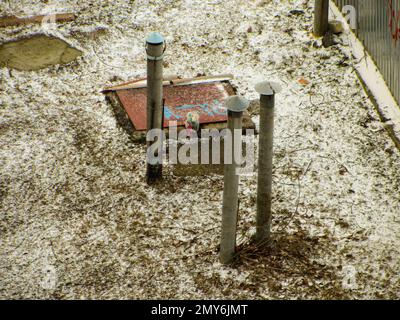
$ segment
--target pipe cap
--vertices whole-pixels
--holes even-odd
[[[282,91],[282,90],[281,86],[277,83],[275,82],[266,81],[256,84],[255,89],[260,95],[263,95],[268,96],[276,94]]]
[[[156,32],[152,32],[154,33],[150,33],[147,38],[146,41],[148,44],[157,45],[163,44],[165,41],[163,37],[160,33]]]
[[[230,111],[235,112],[242,112],[248,108],[250,103],[249,102],[248,100],[242,97],[236,95],[228,97],[224,102],[224,106]]]

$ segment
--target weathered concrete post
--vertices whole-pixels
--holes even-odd
[[[147,130],[156,129],[162,129],[163,127],[162,121],[163,111],[163,57],[165,46],[164,38],[158,33],[154,32],[149,35],[146,41],[147,63]],[[147,169],[146,176],[148,185],[154,183],[162,178],[162,154],[160,163],[154,164],[150,164],[147,158]],[[159,152],[162,152],[162,145],[163,141],[157,141],[158,147]],[[147,141],[147,149],[153,143]]]
[[[228,264],[232,262],[234,257],[236,244],[236,236],[238,209],[238,195],[239,179],[238,170],[241,164],[242,148],[241,135],[242,137],[242,119],[243,111],[248,108],[249,102],[244,98],[237,96],[231,96],[225,100],[225,106],[228,110],[228,132],[230,132],[231,143],[228,143],[228,148],[232,149],[227,151],[229,155],[224,166],[224,188],[223,197],[222,220],[222,232],[220,248],[220,260],[222,264]],[[226,145],[227,141],[223,144]]]
[[[314,21],[314,35],[318,37],[324,36],[327,31],[329,26],[328,22],[329,16],[329,0],[315,0]]]
[[[256,234],[254,239],[258,242],[268,241],[270,237],[271,219],[272,182],[273,147],[274,112],[275,96],[281,89],[278,84],[266,81],[256,85],[255,89],[260,95],[260,118],[259,141],[258,172],[257,203]]]

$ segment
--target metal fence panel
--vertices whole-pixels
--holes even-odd
[[[380,69],[382,74],[398,103],[400,104],[400,0],[334,0],[341,10],[346,4],[355,7],[357,14],[357,29],[355,33],[363,43],[365,47]]]

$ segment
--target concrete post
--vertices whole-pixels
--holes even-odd
[[[272,183],[273,146],[274,111],[275,95],[277,93],[281,90],[278,84],[266,81],[256,85],[256,90],[260,95],[260,118],[259,141],[258,174],[257,201],[256,233],[255,238],[257,242],[267,241],[270,239],[271,217]]]
[[[163,37],[158,33],[151,33],[146,40],[147,62],[147,130],[156,129],[163,129],[162,120],[163,116],[163,55],[165,47],[165,42]],[[160,163],[151,165],[147,160],[147,169],[146,176],[148,184],[153,184],[162,178],[162,159]],[[153,143],[158,143],[158,150],[162,153],[162,145],[163,141],[157,141]],[[147,147],[148,149],[152,142],[147,142]]]
[[[232,142],[229,147],[233,148],[229,154],[230,159],[228,159],[229,163],[225,163],[224,168],[224,188],[223,197],[222,220],[222,232],[220,248],[220,260],[222,264],[228,264],[232,262],[235,254],[237,221],[238,215],[238,195],[239,179],[238,170],[241,164],[240,161],[242,153],[242,144],[241,140],[242,130],[242,119],[243,111],[248,108],[249,103],[246,99],[236,96],[231,96],[225,100],[225,106],[228,110],[228,130],[231,134]]]
[[[329,0],[315,0],[314,21],[314,35],[318,37],[324,36],[327,31],[328,31],[329,23],[328,21],[329,17]]]

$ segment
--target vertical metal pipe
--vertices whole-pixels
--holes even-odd
[[[272,214],[271,210],[272,194],[272,176],[273,154],[273,139],[274,119],[275,93],[279,93],[280,89],[278,84],[270,82],[264,82],[257,84],[256,89],[259,94],[260,92],[260,118],[259,141],[258,173],[257,202],[256,232],[255,239],[258,243],[270,240],[270,234]]]
[[[146,40],[147,62],[147,130],[158,129],[163,129],[162,119],[163,105],[163,55],[165,47],[165,42],[163,37],[158,33],[151,33]],[[147,160],[147,169],[146,176],[148,184],[152,184],[162,178],[162,160],[156,164],[151,164]],[[159,152],[162,152],[162,141],[156,141]],[[150,148],[151,142],[147,141],[147,148]]]
[[[223,197],[222,220],[222,232],[220,248],[220,260],[222,264],[228,264],[232,262],[235,254],[236,242],[236,234],[238,214],[238,194],[239,180],[238,169],[241,164],[242,146],[241,140],[242,130],[242,119],[243,111],[248,108],[249,102],[243,98],[236,96],[232,96],[225,101],[225,105],[228,110],[228,132],[230,132],[231,143],[227,144],[233,149],[229,154],[230,156],[229,163],[225,163],[224,168],[224,188]],[[228,143],[225,140],[225,145]]]
[[[329,0],[315,0],[314,19],[314,35],[318,37],[324,36],[325,34],[328,30],[329,8]]]

